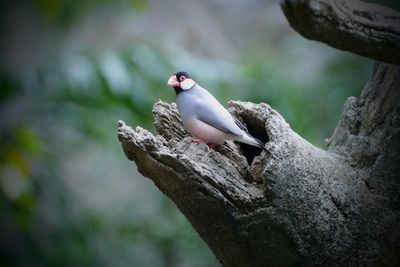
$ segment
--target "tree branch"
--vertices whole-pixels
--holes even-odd
[[[214,150],[208,150],[206,145],[193,143],[182,126],[175,104],[156,103],[153,110],[156,129],[160,135],[156,136],[139,127],[134,130],[120,121],[118,128],[118,135],[126,155],[130,160],[134,160],[140,172],[154,181],[157,187],[174,201],[215,254],[224,266],[306,265],[353,265],[362,266],[384,262],[389,263],[397,262],[399,233],[397,225],[399,217],[399,184],[398,173],[399,129],[398,89],[399,67],[381,64],[376,66],[374,74],[357,103],[357,116],[352,116],[353,108],[347,108],[329,144],[329,151],[322,150],[312,145],[295,133],[278,113],[266,104],[256,104],[231,101],[229,110],[246,124],[251,134],[267,142],[262,152],[256,150],[250,151],[241,144],[228,141]],[[380,151],[373,162],[356,161],[357,157],[346,149],[352,141],[364,137],[371,138],[369,143],[354,142],[352,151]],[[356,118],[361,121],[355,125],[348,118]],[[360,135],[355,137],[355,127]],[[388,182],[387,186],[379,182]]]
[[[263,158],[256,158],[250,169],[245,158],[234,143],[228,142],[217,149],[209,151],[206,145],[193,143],[182,127],[175,105],[158,102],[154,106],[155,124],[158,132],[163,135],[155,136],[139,127],[134,130],[120,122],[118,128],[118,135],[128,159],[135,161],[140,172],[144,175],[151,178],[160,189],[173,200],[193,225],[203,239],[207,242],[223,265],[232,266],[245,266],[251,263],[261,265],[271,260],[287,265],[297,261],[296,250],[290,251],[294,244],[284,226],[275,221],[272,216],[264,217],[269,211],[267,202],[272,198],[267,197],[263,185],[252,181],[262,179]],[[246,118],[262,124],[267,120],[273,126],[275,133],[270,132],[271,137],[281,135],[280,127],[287,127],[283,119],[268,106],[264,104],[258,105],[247,103],[233,102],[230,104],[247,116]],[[268,238],[252,240],[255,233],[263,237],[268,231]]]
[[[281,6],[283,11],[291,26],[306,38],[323,42],[333,47],[351,52],[383,62],[395,64],[400,64],[400,13],[393,9],[375,4],[363,2],[356,0],[281,0]]]

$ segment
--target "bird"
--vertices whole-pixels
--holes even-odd
[[[208,91],[195,82],[187,72],[183,71],[179,71],[171,76],[166,83],[173,88],[176,94],[176,105],[182,122],[185,129],[194,136],[193,141],[199,143],[205,142],[210,149],[228,140],[235,140],[242,143],[248,144],[255,147],[264,148],[264,144],[259,140],[250,135],[246,127],[241,122],[225,109],[225,107]]]

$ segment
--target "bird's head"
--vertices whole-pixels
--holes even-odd
[[[175,91],[189,90],[190,89],[195,85],[195,82],[190,76],[187,72],[181,71],[172,75],[169,79],[167,83],[170,86],[175,89]]]

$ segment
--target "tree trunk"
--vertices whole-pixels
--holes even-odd
[[[325,151],[314,146],[295,133],[278,113],[266,104],[231,101],[228,109],[247,126],[251,134],[266,143],[264,150],[229,141],[211,151],[203,144],[194,143],[182,126],[175,104],[156,103],[153,110],[156,128],[159,135],[155,136],[146,130],[138,127],[134,130],[120,121],[118,127],[118,136],[127,157],[135,162],[140,172],[151,179],[160,190],[173,200],[224,266],[333,266],[369,266],[374,265],[395,266],[400,264],[400,229],[399,225],[400,205],[400,66],[376,63],[371,80],[365,86],[359,98],[351,97],[346,101],[343,113]]]

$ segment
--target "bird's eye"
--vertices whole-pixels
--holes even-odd
[[[181,81],[179,82],[182,82],[187,78],[184,76],[180,76],[179,80]]]

